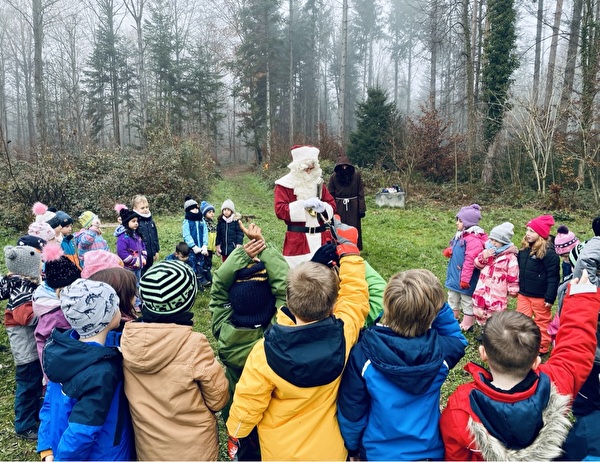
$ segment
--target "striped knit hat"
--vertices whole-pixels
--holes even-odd
[[[197,290],[196,276],[191,268],[186,264],[176,260],[170,260],[160,262],[152,266],[141,279],[139,285],[139,294],[143,304],[142,309],[155,315],[170,315],[187,311],[191,309],[194,303]]]

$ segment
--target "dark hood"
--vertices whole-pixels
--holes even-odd
[[[354,168],[352,164],[347,156],[343,150],[342,150],[338,157],[334,170],[337,172],[341,170],[341,166],[345,165],[351,167],[352,171],[354,171]]]
[[[496,438],[508,449],[521,449],[530,446],[538,435],[544,424],[542,414],[549,402],[551,386],[549,377],[543,373],[537,376],[533,371],[523,381],[531,384],[526,391],[504,392],[493,388],[490,384],[486,373],[477,373],[473,374],[478,386],[471,391],[469,397],[472,410],[479,418],[489,433]],[[478,388],[486,388],[485,393]],[[515,386],[516,390],[521,384]]]
[[[276,324],[271,326],[264,334],[264,345],[267,362],[276,374],[297,387],[311,387],[320,386],[330,383],[341,375],[345,362],[346,345],[343,328],[343,321],[331,316],[323,320],[302,326],[284,326]]]
[[[413,394],[422,394],[426,392],[438,375],[444,361],[443,353],[437,340],[438,333],[431,329],[424,335],[414,338],[405,338],[397,335],[389,327],[375,326],[363,332],[361,344],[372,365],[398,386],[402,389]]]
[[[115,348],[99,348],[97,344],[90,344],[79,341],[77,333],[72,329],[66,330],[54,329],[49,341],[46,344],[43,351],[43,359],[44,369],[49,379],[54,382],[63,384],[63,386],[67,386],[81,373],[87,369],[92,365],[99,362],[112,361],[121,362],[122,358],[120,352]]]

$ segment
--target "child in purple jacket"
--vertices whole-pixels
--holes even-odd
[[[120,212],[121,223],[125,231],[117,236],[116,249],[117,247],[117,254],[123,262],[125,268],[133,272],[136,276],[138,283],[141,276],[141,269],[145,266],[147,257],[145,244],[141,236],[137,231],[139,224],[139,215],[134,211],[124,207]]]

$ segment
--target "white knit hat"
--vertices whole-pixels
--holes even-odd
[[[235,212],[235,207],[233,201],[230,199],[226,199],[223,203],[221,207],[221,211],[222,211],[227,208],[228,209],[230,209],[234,214]]]

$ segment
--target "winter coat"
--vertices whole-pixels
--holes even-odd
[[[75,235],[71,234],[64,237],[61,243],[61,247],[63,251],[65,257],[69,259],[73,263],[77,266],[77,268],[81,270],[80,263],[75,240],[74,236]]]
[[[448,304],[444,304],[429,330],[423,335],[412,338],[401,337],[388,327],[377,325],[365,330],[351,353],[342,380],[338,397],[338,419],[346,447],[350,450],[361,450],[361,460],[408,460],[443,459],[444,449],[439,429],[440,411],[439,407],[441,387],[450,371],[464,355],[467,342]]]
[[[216,246],[219,246],[221,254],[227,256],[231,254],[238,244],[242,246],[244,234],[239,224],[239,220],[242,216],[238,213],[235,213],[233,221],[227,222],[221,217],[218,218],[217,223],[216,238],[215,242]]]
[[[524,296],[535,298],[544,298],[545,302],[553,304],[557,296],[557,292],[560,279],[560,258],[555,252],[552,246],[547,247],[546,255],[541,260],[530,254],[530,248],[521,249],[518,254],[519,274],[519,293]]]
[[[298,200],[286,176],[276,181],[274,196],[274,207],[277,218],[284,221],[288,227],[292,226],[309,227],[317,228],[323,225],[323,220],[318,217],[313,217],[304,209],[304,200]],[[309,254],[310,250],[307,238],[308,233],[292,231],[287,230],[284,238],[283,251],[283,256],[300,256]],[[321,189],[320,200],[326,203],[326,212],[323,214],[330,220],[336,211],[336,206],[334,198],[332,197],[327,188],[323,185]],[[320,236],[320,245],[325,244],[328,240],[332,240],[331,234],[328,229],[323,232],[318,232],[310,234]]]
[[[483,256],[483,251],[478,255],[474,262],[476,268],[480,269],[480,275],[473,296],[473,306],[475,315],[484,322],[493,312],[506,310],[508,303],[508,295],[516,296],[519,291],[519,268],[517,258],[518,249],[513,244],[509,248],[498,254],[487,258]]]
[[[92,250],[103,250],[110,251],[109,247],[106,241],[102,236],[102,235],[91,229],[84,229],[75,234],[75,242],[77,246],[80,266],[82,269],[84,266],[84,254]]]
[[[4,322],[7,332],[10,346],[14,361],[17,366],[26,364],[38,360],[37,350],[34,335],[34,331],[37,319],[33,312],[32,303],[33,294],[39,284],[19,275],[12,274],[0,278],[0,300],[8,300],[4,315]]]
[[[549,360],[530,373],[524,380],[510,391],[503,391],[491,386],[492,375],[485,369],[471,362],[464,368],[473,376],[473,382],[461,385],[450,397],[446,408],[443,412],[440,425],[445,446],[445,459],[450,460],[549,460],[559,456],[570,425],[568,417],[569,403],[586,379],[592,367],[596,341],[595,335],[600,295],[596,288],[586,292],[566,295],[557,341]]]
[[[573,271],[573,278],[580,278],[582,274],[583,269],[587,270],[590,282],[600,287],[600,236],[596,236],[585,242]]]
[[[212,316],[211,329],[217,341],[217,348],[218,356],[226,367],[225,374],[229,383],[229,389],[231,400],[235,391],[235,387],[241,375],[246,359],[256,342],[262,338],[267,327],[260,326],[255,328],[239,327],[230,322],[232,311],[229,301],[229,290],[235,281],[237,271],[246,267],[252,262],[242,247],[233,251],[227,259],[214,274],[209,307]],[[264,263],[275,300],[275,306],[278,308],[284,305],[286,300],[286,278],[289,268],[280,251],[269,244],[259,255],[260,260]],[[222,415],[227,419],[228,411]]]
[[[472,226],[463,232],[461,237],[450,240],[450,246],[452,253],[448,264],[445,285],[447,289],[467,295],[472,295],[475,289],[479,276],[479,270],[475,267],[474,260],[484,248],[488,238],[483,229],[478,226]],[[461,282],[469,283],[469,289],[463,289],[459,286]]]
[[[44,350],[43,357],[44,368],[50,380],[48,384],[40,416],[41,423],[39,428],[37,450],[44,457],[50,449],[56,460],[136,460],[130,414],[123,389],[122,357],[118,350],[114,335],[110,332],[105,346],[97,343],[87,343],[79,341],[77,333],[72,329],[65,331],[55,329]]]
[[[218,460],[218,444],[217,421],[214,413],[222,409],[229,397],[227,389],[228,385],[222,367],[216,360],[210,344],[203,334],[193,331],[191,326],[172,324],[130,322],[125,325],[121,340],[125,381],[125,391],[128,398],[134,427],[137,452],[139,460]]]
[[[151,215],[145,216],[139,214],[138,221],[139,225],[137,231],[142,238],[144,242],[149,262],[153,261],[155,256],[160,250],[160,246],[158,233],[156,225]]]
[[[184,242],[190,247],[190,251],[194,247],[208,246],[208,233],[206,225],[203,219],[193,220],[183,219],[182,232]]]
[[[337,161],[334,172],[330,178],[328,185],[329,193],[334,197],[337,211],[343,223],[356,227],[359,233],[358,248],[362,249],[361,219],[365,216],[366,208],[364,186],[360,172],[356,171],[346,156],[342,154]],[[344,184],[339,173],[343,165],[347,165],[347,169],[352,169],[353,173],[352,178],[349,184]]]
[[[117,254],[123,262],[125,268],[133,271],[138,270],[145,266],[147,255],[146,248],[141,236],[135,231],[133,233],[125,232],[119,235],[117,238],[116,246]]]
[[[340,284],[339,295],[332,315],[322,320],[304,325],[295,325],[290,312],[285,307],[278,312],[278,322],[265,332],[264,338],[258,341],[249,355],[236,391],[227,426],[229,434],[235,437],[245,437],[257,425],[261,450],[262,460],[346,460],[347,453],[340,432],[336,416],[336,401],[343,368],[351,348],[355,344],[368,311],[368,290],[365,278],[365,267],[361,256],[343,256],[340,267]]]

